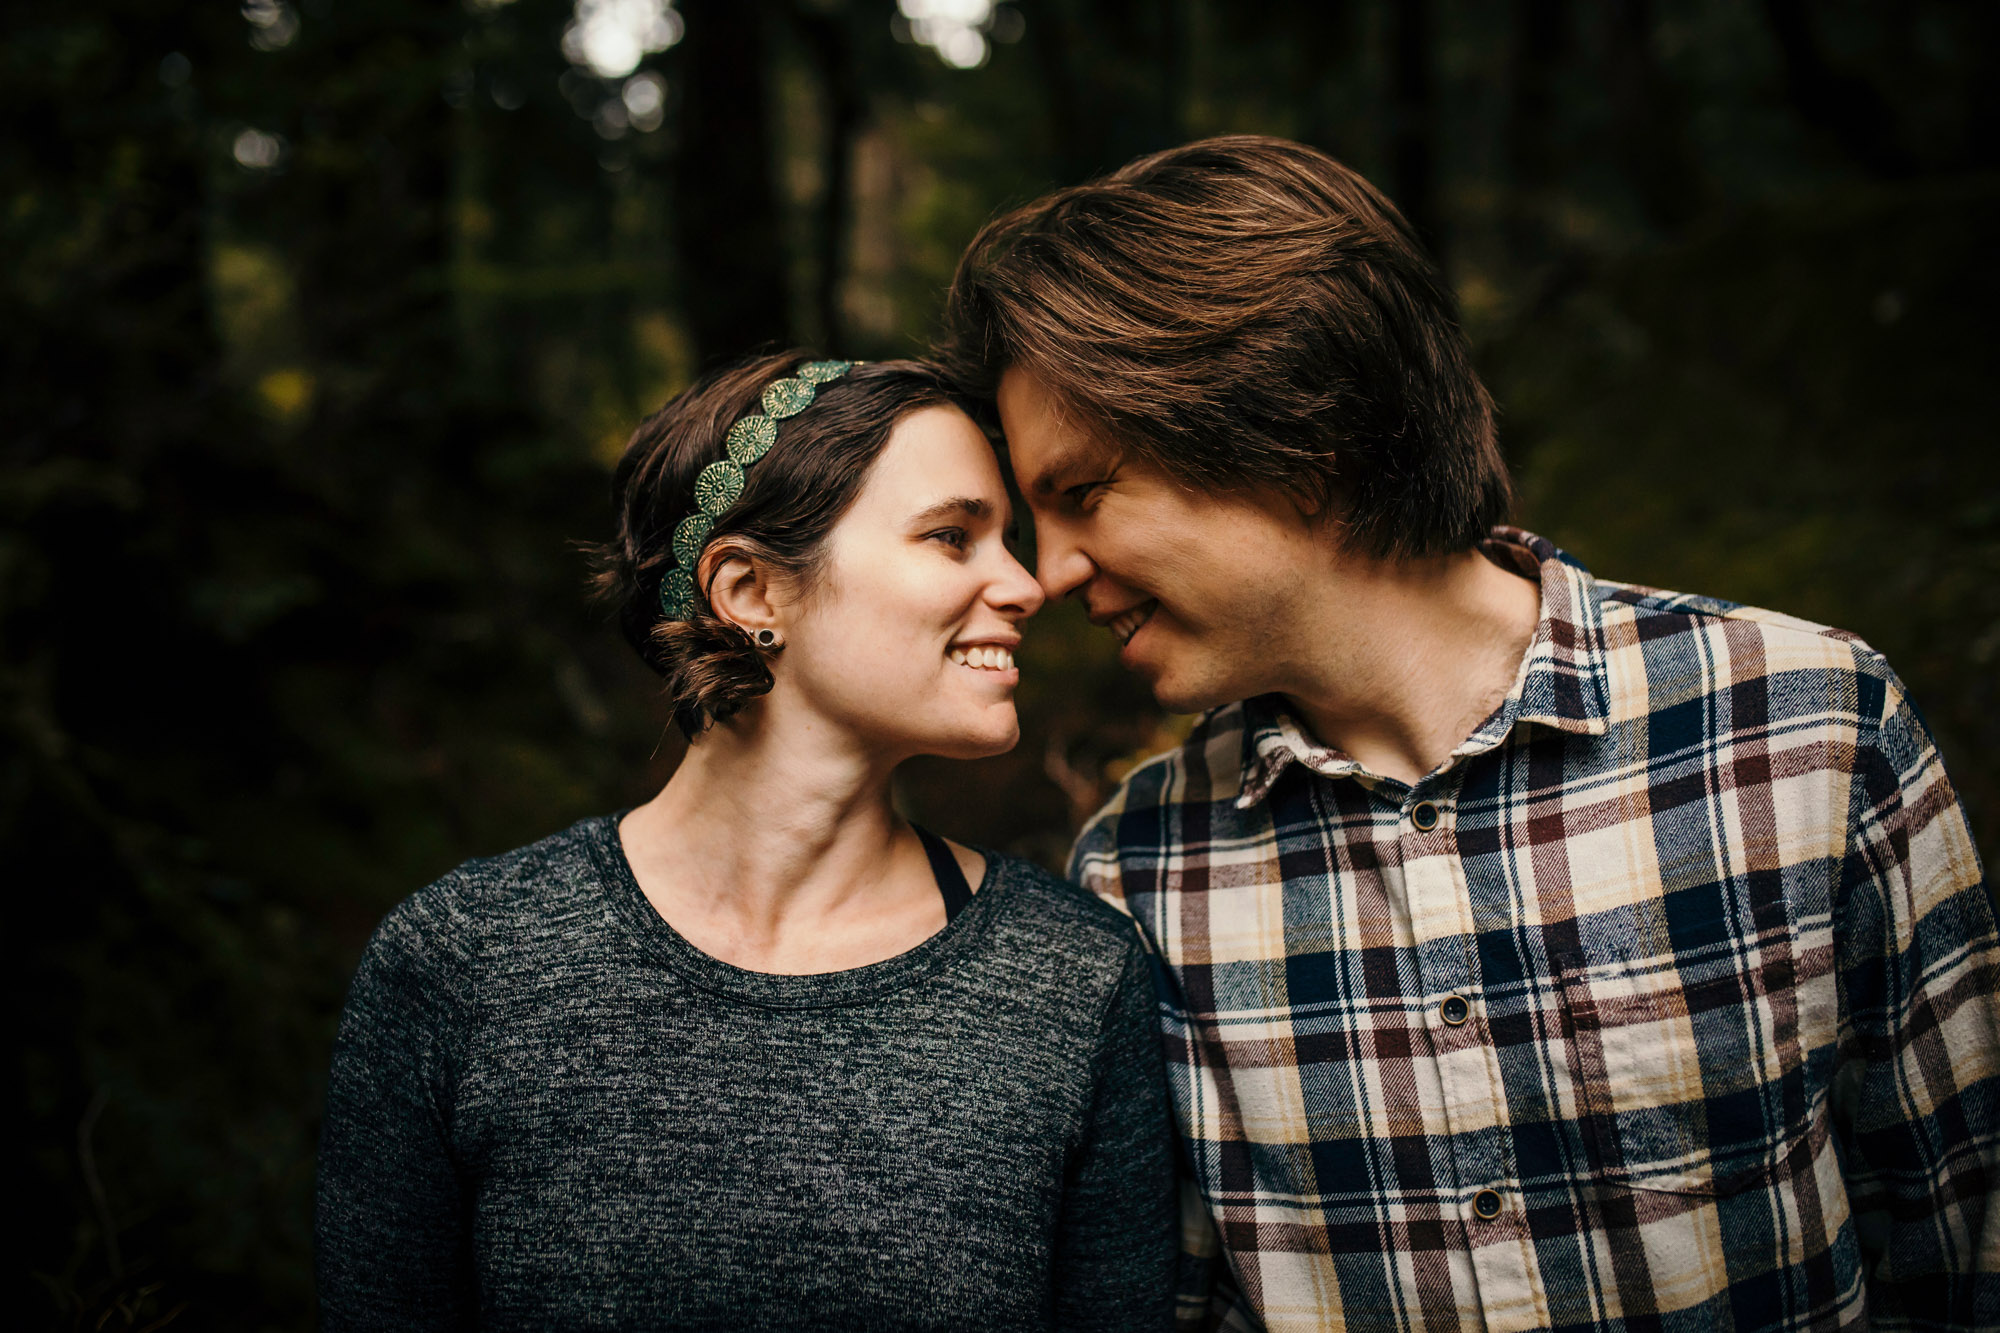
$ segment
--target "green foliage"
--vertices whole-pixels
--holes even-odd
[[[1993,664],[2000,651],[2000,486],[1980,393],[1994,343],[1993,22],[1975,6],[1817,7],[1804,44],[1738,5],[1662,0],[1650,30],[1563,0],[1484,8],[1421,0],[1025,4],[1000,16],[988,64],[961,72],[895,35],[886,0],[760,0],[755,43],[718,43],[717,0],[685,0],[688,41],[646,61],[667,91],[656,129],[635,124],[619,82],[571,68],[559,47],[568,0],[479,0],[459,8],[342,0],[213,7],[117,0],[10,8],[0,46],[0,239],[10,259],[1,289],[0,826],[27,961],[21,970],[30,1280],[10,1303],[51,1328],[298,1328],[310,1325],[311,1154],[326,1059],[344,983],[371,926],[392,902],[467,856],[498,851],[657,789],[677,755],[649,679],[583,599],[582,543],[603,533],[606,473],[630,427],[743,329],[869,357],[921,349],[961,246],[997,207],[1200,132],[1291,133],[1340,152],[1428,211],[1502,405],[1529,521],[1610,575],[1749,600],[1855,629],[1891,654],[1934,723],[1989,848],[2000,820]],[[911,813],[959,837],[1060,862],[1071,830],[1137,758],[1179,736],[1073,607],[1049,608],[1022,647],[1023,745],[982,765],[912,764],[899,789]],[[765,138],[734,130],[744,87],[769,100]],[[716,210],[716,170],[753,185]]]

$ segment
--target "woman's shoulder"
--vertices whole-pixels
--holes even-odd
[[[1004,889],[1011,910],[1005,914],[1012,928],[1036,935],[1039,947],[1088,956],[1116,968],[1142,946],[1133,920],[1084,889],[1037,864],[1023,859],[987,852],[989,889]]]
[[[488,952],[495,941],[504,939],[515,945],[545,934],[561,934],[602,916],[595,906],[603,879],[597,847],[615,826],[615,815],[591,817],[530,844],[496,855],[469,859],[397,904],[383,919],[370,946],[371,951],[393,950],[433,966],[452,966]]]
[[[1098,1049],[1111,1032],[1129,1032],[1134,1024],[1150,1032],[1153,985],[1135,921],[1078,886],[1029,861],[1001,857],[990,873],[988,891],[1000,891],[984,986],[1004,988],[1012,1003],[1039,1012],[1049,1034],[1062,1033],[1080,1049]]]

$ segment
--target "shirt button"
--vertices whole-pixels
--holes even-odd
[[[1440,1008],[1440,1015],[1445,1023],[1452,1026],[1457,1026],[1466,1022],[1470,1015],[1470,1004],[1461,996],[1453,995],[1443,1001]]]
[[[1498,1216],[1502,1210],[1503,1202],[1499,1193],[1491,1189],[1483,1189],[1474,1196],[1473,1205],[1476,1215],[1483,1220],[1490,1220]]]
[[[1435,828],[1439,821],[1439,813],[1436,805],[1428,800],[1415,805],[1411,812],[1411,820],[1417,831],[1428,832]]]

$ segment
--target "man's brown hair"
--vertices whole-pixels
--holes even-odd
[[[1395,206],[1358,174],[1315,149],[1276,138],[1230,135],[1142,157],[1104,179],[1062,190],[997,218],[978,233],[960,264],[950,291],[940,357],[967,393],[990,402],[1005,369],[1020,366],[1086,424],[1191,485],[1226,490],[1275,488],[1340,521],[1350,544],[1381,557],[1423,557],[1470,549],[1510,509],[1510,483],[1496,443],[1491,400],[1474,371],[1449,286]]]

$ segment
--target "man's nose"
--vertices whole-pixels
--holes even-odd
[[[1094,564],[1084,550],[1057,525],[1049,524],[1037,530],[1036,577],[1049,599],[1056,600],[1069,595],[1084,586],[1095,572]]]

